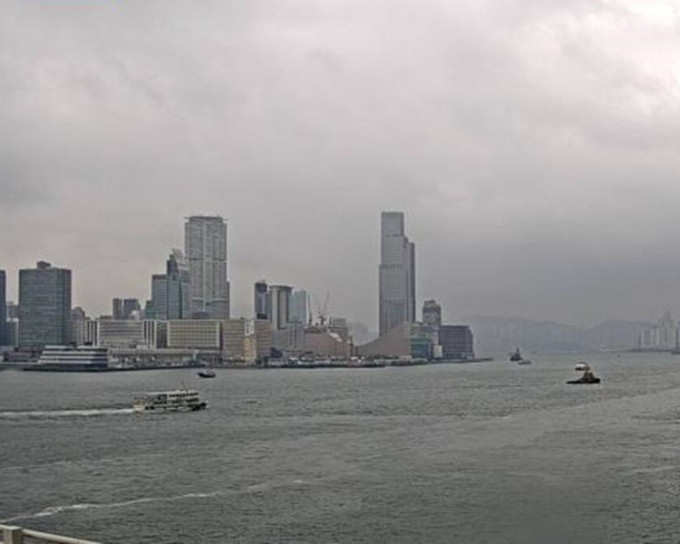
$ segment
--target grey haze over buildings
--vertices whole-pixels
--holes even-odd
[[[329,312],[376,326],[381,210],[404,210],[410,239],[417,244],[417,308],[426,298],[441,302],[445,323],[467,314],[521,315],[532,318],[591,324],[609,316],[648,320],[680,307],[680,256],[676,241],[680,226],[679,30],[677,2],[616,0],[558,2],[542,0],[458,2],[392,0],[205,2],[158,0],[72,3],[6,0],[0,20],[0,267],[8,272],[8,298],[17,300],[17,271],[44,260],[73,271],[73,302],[93,313],[109,313],[112,297],[150,298],[149,277],[162,269],[171,248],[182,247],[184,216],[218,214],[228,219],[231,314],[252,313],[253,283],[259,279],[306,289],[321,298],[330,291]]]

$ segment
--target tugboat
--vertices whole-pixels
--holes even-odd
[[[583,375],[579,378],[575,380],[571,380],[566,382],[568,384],[597,384],[601,383],[601,379],[595,376],[592,371],[590,367],[587,363],[580,363],[576,366],[576,370],[583,370]]]
[[[518,362],[523,360],[523,358],[521,354],[520,349],[517,347],[514,352],[511,353],[510,356],[509,360],[512,362]]]
[[[515,362],[519,365],[528,365],[532,364],[532,361],[523,357],[521,353],[519,348],[516,348],[515,351],[510,353],[509,361]]]

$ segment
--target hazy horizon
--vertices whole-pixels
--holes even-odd
[[[617,0],[558,2],[535,0],[473,3],[299,0],[283,4],[269,0],[227,5],[211,0],[196,5],[173,0],[62,3],[6,1],[0,25],[0,266],[7,271],[8,299],[17,300],[18,271],[42,260],[73,270],[73,302],[95,315],[110,313],[112,297],[150,298],[151,274],[162,272],[170,249],[183,246],[184,216],[216,213],[227,219],[232,315],[252,313],[252,283],[261,278],[307,290],[321,300],[330,292],[329,312],[377,328],[380,211],[404,211],[407,237],[415,243],[418,316],[424,299],[437,299],[447,321],[473,314],[517,316],[587,326],[609,318],[654,321],[666,310],[680,315],[680,256],[670,239],[680,228],[679,81],[680,21],[676,2]]]

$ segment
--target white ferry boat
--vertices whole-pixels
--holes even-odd
[[[136,412],[194,411],[198,411],[207,408],[207,402],[201,400],[197,391],[184,389],[179,390],[160,392],[151,392],[134,401],[133,407]]]
[[[59,346],[54,345],[47,346],[43,349],[38,361],[33,367],[28,367],[25,369],[36,370],[69,371],[100,371],[108,369],[109,358],[108,349],[88,346]]]

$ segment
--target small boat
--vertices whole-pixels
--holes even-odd
[[[517,364],[520,365],[531,365],[532,363],[532,361],[531,360],[522,358],[521,360],[517,361]]]
[[[568,384],[597,384],[601,383],[601,379],[595,376],[592,371],[589,365],[585,362],[581,362],[576,365],[575,370],[579,371],[583,371],[583,375],[579,378],[575,380],[571,380],[566,382]]]
[[[201,370],[197,373],[199,377],[204,378],[215,378],[217,373],[213,370],[209,369],[203,369],[205,370]]]
[[[134,412],[165,412],[170,411],[174,412],[185,411],[195,411],[202,410],[207,408],[207,402],[200,400],[198,391],[193,390],[182,389],[180,390],[157,392],[151,392],[146,394],[142,397],[134,400],[133,406]]]
[[[523,358],[519,349],[520,348],[516,348],[514,352],[510,353],[510,358],[508,359],[512,362],[518,362],[522,360],[523,360]]]

